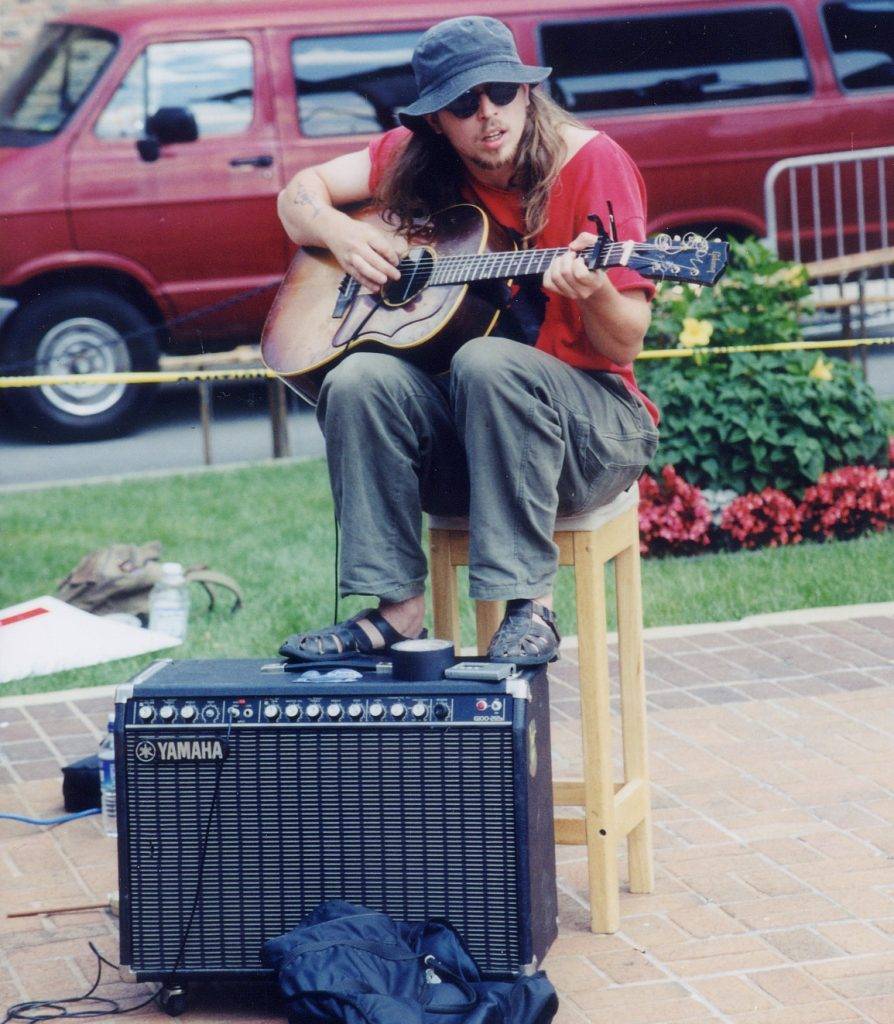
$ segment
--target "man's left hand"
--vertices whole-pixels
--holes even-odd
[[[553,259],[543,278],[543,287],[547,290],[555,292],[565,297],[578,302],[590,300],[605,288],[611,286],[603,270],[589,270],[585,262],[578,254],[595,243],[597,239],[593,233],[583,232],[575,238],[568,247],[568,251]]]

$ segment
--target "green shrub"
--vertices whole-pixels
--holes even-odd
[[[799,340],[799,319],[809,292],[803,267],[779,261],[757,241],[731,242],[731,266],[717,288],[700,290],[689,286],[662,287],[656,300],[648,347],[693,348],[693,357],[642,361],[636,368],[644,389],[662,410],[662,443],[651,468],[673,464],[685,479],[698,486],[747,493],[768,486],[795,493],[816,482],[822,472],[848,465],[886,462],[887,436],[885,411],[855,365],[810,352],[710,354],[713,347]]]
[[[715,489],[730,488],[741,494],[769,486],[797,494],[828,470],[863,463],[884,464],[887,444],[885,419],[877,400],[855,365],[836,360],[820,362],[832,378],[828,380],[810,376],[820,358],[814,353],[744,353],[710,360],[701,366],[675,359],[649,366],[643,376],[643,386],[662,411],[662,442],[652,468],[672,464],[690,483]]]

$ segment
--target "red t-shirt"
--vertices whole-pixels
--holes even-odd
[[[607,228],[609,224],[607,201],[611,202],[619,241],[643,241],[645,237],[645,187],[637,168],[625,151],[601,131],[582,146],[561,170],[551,191],[546,228],[530,243],[532,248],[557,248],[566,246],[583,231],[594,231],[594,224],[586,219],[590,213],[599,214]],[[638,388],[631,364],[619,365],[594,351],[584,333],[582,318],[576,302],[550,292],[544,318],[537,338],[536,347],[576,367],[588,370],[603,370],[618,374],[630,390],[642,400],[656,425],[659,418],[658,409]],[[467,201],[484,206],[496,221],[520,234],[524,234],[523,208],[519,192],[486,186],[468,177],[460,188]],[[396,151],[405,144],[411,133],[406,128],[396,128],[370,141],[369,149],[371,159],[370,190],[374,192]],[[631,269],[620,267],[606,271],[613,285],[619,291],[641,289],[651,299],[655,291],[654,284]]]

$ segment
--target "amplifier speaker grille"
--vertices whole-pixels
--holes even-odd
[[[220,770],[219,795],[209,834],[198,907],[180,967],[207,972],[260,970],[259,949],[265,940],[288,931],[324,899],[346,899],[409,921],[449,917],[484,971],[502,974],[518,969],[518,901],[512,731],[508,728],[339,728],[330,729],[234,729],[230,735],[230,755],[225,762],[182,761],[142,766],[134,754],[141,739],[173,739],[171,730],[129,730],[125,735],[128,830],[124,855],[129,866],[132,933],[132,969],[147,972],[173,969],[198,885],[200,852]],[[177,740],[223,738],[226,730],[176,730]]]

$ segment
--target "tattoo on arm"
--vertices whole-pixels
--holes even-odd
[[[322,211],[322,207],[318,199],[308,191],[304,185],[299,183],[296,188],[295,195],[293,201],[296,205],[307,207],[311,214],[311,219],[313,219]]]

